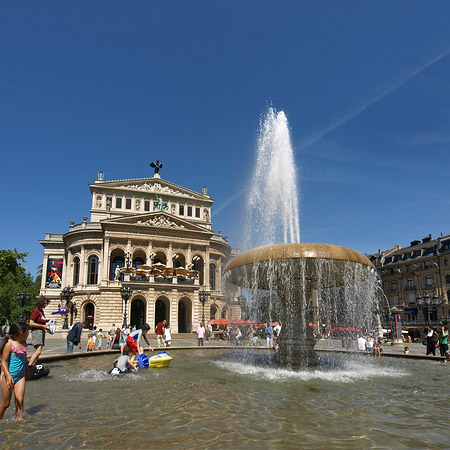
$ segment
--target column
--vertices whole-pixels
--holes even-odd
[[[206,246],[205,250],[204,275],[204,284],[208,291],[210,288],[210,276],[209,272],[210,256],[210,247]]]
[[[86,286],[87,282],[86,275],[87,277],[87,264],[84,245],[81,246],[80,265],[80,275],[79,284],[83,286]]]
[[[103,267],[102,276],[102,280],[106,281],[109,280],[110,257],[109,252],[110,245],[110,241],[108,237],[105,237],[102,252],[102,259]]]

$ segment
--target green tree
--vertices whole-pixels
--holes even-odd
[[[4,323],[8,318],[9,322],[19,319],[21,312],[21,306],[17,300],[17,293],[26,290],[30,295],[30,300],[24,309],[24,316],[28,318],[35,305],[35,299],[39,293],[41,276],[34,280],[31,274],[26,272],[26,268],[21,265],[21,262],[26,262],[27,253],[20,253],[15,249],[13,250],[0,250],[0,324]]]

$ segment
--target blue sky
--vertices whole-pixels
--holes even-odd
[[[29,252],[27,267],[34,274],[43,256],[39,241],[47,232],[66,233],[70,221],[80,222],[89,212],[91,199],[88,185],[102,169],[108,180],[153,176],[149,163],[157,159],[163,163],[162,178],[198,191],[206,184],[214,201],[213,228],[229,236],[231,246],[240,247],[245,193],[253,167],[260,116],[272,105],[286,113],[290,124],[296,163],[299,169],[301,241],[325,242],[343,245],[368,253],[423,237],[450,233],[449,169],[450,165],[450,3],[446,1],[425,2],[409,1],[227,1],[122,1],[45,1],[0,2],[0,127],[2,211],[0,247]]]

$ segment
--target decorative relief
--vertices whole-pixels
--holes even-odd
[[[182,225],[177,223],[162,215],[161,215],[150,218],[146,221],[142,221],[140,220],[135,223],[142,225],[159,227],[172,228],[182,229],[186,228]]]
[[[147,183],[142,184],[138,184],[122,186],[122,187],[135,190],[153,192],[162,193],[171,195],[195,198],[194,196],[186,193],[179,190],[175,190],[168,186],[163,186],[159,183],[153,183],[151,184]]]

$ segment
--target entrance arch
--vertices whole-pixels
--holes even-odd
[[[164,297],[161,297],[156,300],[155,307],[155,321],[154,326],[156,327],[157,323],[161,322],[161,321],[165,320],[169,323],[169,314],[170,304],[168,299]]]
[[[130,324],[136,326],[136,329],[141,329],[146,322],[146,312],[145,303],[142,299],[138,298],[132,301],[131,306],[130,320]]]
[[[85,324],[88,329],[92,329],[94,325],[95,311],[95,305],[90,302],[84,305],[84,320]]]
[[[192,324],[191,320],[192,314],[192,301],[186,297],[179,300],[178,305],[178,333],[190,333],[192,330]]]

